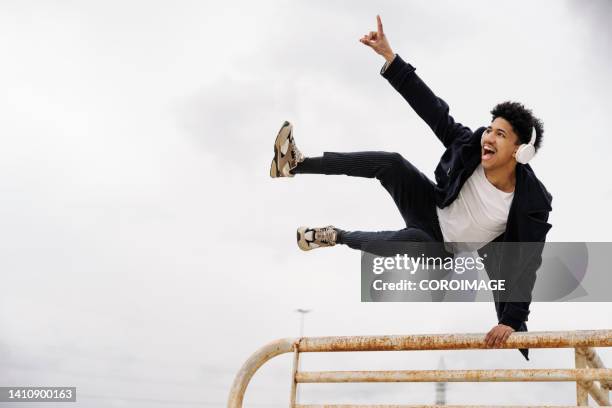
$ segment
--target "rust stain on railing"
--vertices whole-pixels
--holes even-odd
[[[381,371],[331,371],[309,372],[297,372],[295,378],[297,383],[342,383],[375,382],[546,382],[591,381],[612,378],[612,369],[496,369],[492,370],[403,370]]]
[[[391,351],[414,350],[447,350],[470,349],[487,349],[483,334],[451,334],[429,335],[389,336],[360,336],[318,337],[304,338],[300,343],[300,352],[328,352],[351,351]],[[519,348],[562,348],[591,347],[596,345],[600,347],[612,347],[612,330],[602,330],[600,331],[551,332],[513,333],[500,348],[508,349]]]
[[[576,382],[577,404],[583,406],[588,404],[588,394],[601,406],[610,406],[608,391],[612,384],[612,369],[606,369],[593,347],[612,347],[612,330],[586,331],[513,333],[500,348],[508,349],[523,348],[575,348],[575,369],[508,369],[486,370],[427,370],[302,372],[297,369],[298,355],[304,352],[392,351],[417,350],[487,349],[484,339],[486,334],[452,334],[430,335],[317,337],[296,339],[283,339],[272,342],[261,348],[248,359],[237,374],[231,389],[228,404],[228,408],[240,408],[249,382],[258,368],[268,360],[280,354],[294,352],[294,364],[292,374],[290,407],[297,408],[334,407],[342,408],[359,407],[399,408],[404,407],[434,407],[434,405],[301,405],[296,402],[297,383],[378,382],[463,382],[569,381]]]

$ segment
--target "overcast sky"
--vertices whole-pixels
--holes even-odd
[[[549,241],[610,241],[612,194],[609,127],[612,2],[606,1],[410,1],[406,2],[292,1],[191,2],[151,1],[58,2],[4,1],[0,4],[0,200],[0,270],[3,293],[0,299],[0,385],[77,385],[80,407],[224,406],[234,374],[253,351],[273,339],[299,335],[298,307],[314,309],[306,318],[306,336],[333,335],[487,332],[496,322],[493,304],[360,304],[358,252],[342,247],[303,253],[295,245],[296,226],[333,224],[344,229],[402,229],[402,220],[386,192],[373,180],[310,176],[271,180],[268,175],[274,137],[283,120],[292,120],[298,145],[307,156],[329,151],[387,150],[399,152],[432,178],[443,146],[378,72],[384,60],[357,40],[375,27],[375,14],[380,13],[391,45],[451,107],[454,118],[473,129],[488,122],[491,106],[506,99],[522,101],[544,120],[546,134],[542,151],[533,161],[534,170],[554,197]],[[449,369],[572,367],[571,350],[532,350],[529,363],[515,350],[487,351],[304,355],[304,369],[434,369],[443,354]],[[574,384],[451,384],[448,403],[569,404],[576,400]],[[304,402],[432,403],[433,384],[305,385],[301,397]],[[530,331],[612,328],[612,308],[609,303],[534,303],[529,321]],[[244,406],[286,406],[289,393],[290,358],[284,355],[265,365],[252,381]],[[602,359],[612,366],[612,352],[601,350]]]

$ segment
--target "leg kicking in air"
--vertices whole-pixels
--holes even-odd
[[[521,300],[494,299],[498,322],[487,334],[485,342],[488,346],[499,346],[515,331],[527,331],[526,324],[536,272],[541,262],[541,250],[531,253],[520,268],[509,268],[500,261],[511,257],[488,250],[491,242],[544,243],[551,226],[548,221],[552,197],[528,163],[540,149],[544,130],[542,122],[519,102],[502,102],[491,109],[491,123],[473,130],[455,121],[446,102],[435,94],[416,73],[416,68],[392,51],[383,29],[381,18],[377,15],[377,30],[364,35],[359,41],[383,57],[385,61],[380,73],[430,128],[443,145],[445,150],[435,170],[435,182],[429,179],[398,153],[374,152],[338,153],[326,152],[320,157],[305,157],[297,147],[290,122],[283,123],[274,144],[274,156],[270,169],[270,177],[293,177],[297,174],[343,175],[377,179],[392,197],[405,223],[404,228],[396,231],[346,231],[330,226],[297,228],[298,248],[309,250],[341,244],[360,250],[373,241],[443,242],[456,251],[477,251],[485,258],[484,265],[489,276],[501,276],[508,273],[522,283]],[[529,350],[520,349],[527,359]],[[451,75],[459,76],[458,71],[449,71]]]
[[[332,226],[318,227],[299,227],[297,231],[297,241],[299,248],[306,251],[318,248],[344,244],[359,251],[372,241],[394,241],[403,242],[407,241],[442,242],[442,235],[435,211],[434,183],[397,153],[375,152],[338,153],[327,152],[321,157],[305,157],[298,148],[293,133],[293,126],[288,122],[284,122],[275,141],[274,148],[274,157],[272,161],[270,175],[274,177],[292,177],[296,174],[310,174],[343,175],[377,179],[393,198],[406,224],[406,228],[395,231],[345,231]]]

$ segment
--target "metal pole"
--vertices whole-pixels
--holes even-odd
[[[485,334],[479,333],[469,334],[410,335],[366,336],[312,337],[306,337],[300,343],[300,352],[329,352],[352,351],[391,351],[414,350],[447,350],[470,349],[489,349],[484,341]],[[512,333],[500,349],[531,348],[564,348],[587,347],[612,347],[612,330],[584,330],[580,331],[552,332],[528,332]]]
[[[298,397],[298,384],[296,379],[296,375],[298,371],[299,363],[299,354],[297,342],[294,345],[294,355],[292,371],[291,380],[290,408],[294,408],[297,403]]]
[[[298,312],[300,315],[300,329],[299,336],[301,339],[304,335],[304,326],[305,314],[306,314],[312,311],[309,309],[305,309],[299,308],[294,311]]]
[[[589,347],[583,349],[586,359],[587,365],[592,368],[605,368],[605,366],[600,358],[594,349]],[[601,381],[601,386],[603,390],[612,390],[612,381]]]
[[[304,325],[305,313],[301,313],[300,316],[300,329],[299,336],[301,339],[304,335]]]
[[[587,384],[580,381],[576,381],[576,397],[578,406],[588,406],[588,392],[585,386]],[[586,357],[583,349],[579,348],[575,348],[575,365],[576,369],[581,369],[586,368]]]
[[[305,315],[311,311],[310,309],[305,309],[299,308],[294,310],[300,314],[300,327],[299,338],[295,345],[294,352],[294,358],[292,378],[291,398],[290,403],[290,408],[292,408],[296,405],[299,398],[299,389],[297,383],[296,376],[299,370],[300,365],[299,354],[299,342],[304,336],[304,327]]]
[[[582,369],[505,369],[483,370],[404,370],[382,371],[337,371],[297,372],[296,379],[298,383],[355,383],[378,382],[551,382],[598,381],[602,379],[612,378],[612,369],[596,369],[584,368]]]
[[[260,366],[272,358],[281,354],[288,353],[293,350],[296,339],[290,338],[284,338],[269,343],[258,350],[246,361],[238,372],[231,387],[227,406],[230,408],[241,408],[246,389],[252,377]]]
[[[446,386],[447,386],[446,382],[439,382],[435,384],[436,394],[435,405],[446,405]],[[438,370],[445,371],[445,366],[443,357],[440,357],[438,366]]]
[[[609,406],[610,403],[607,391],[603,390],[596,384],[592,380],[586,383],[587,390],[589,394],[600,406]]]

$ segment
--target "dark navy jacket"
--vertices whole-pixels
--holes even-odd
[[[487,255],[484,259],[485,267],[490,277],[503,275],[508,262],[502,263],[503,258],[509,259],[511,255],[500,253],[500,247],[495,247],[495,242],[519,242],[542,243],[529,257],[521,257],[513,266],[515,276],[519,276],[521,281],[520,290],[524,292],[520,302],[495,299],[495,306],[499,323],[510,326],[517,331],[527,331],[526,323],[537,269],[541,263],[542,247],[551,225],[548,221],[552,198],[529,165],[517,164],[515,192],[510,209],[505,232],[479,251],[480,256]],[[473,131],[457,122],[450,116],[448,105],[431,91],[415,72],[415,68],[396,55],[395,60],[380,72],[430,127],[446,148],[435,171],[436,187],[436,203],[439,208],[443,208],[451,204],[457,197],[463,185],[477,167],[481,160],[481,137],[485,127]],[[521,349],[521,353],[528,359],[528,349]]]

